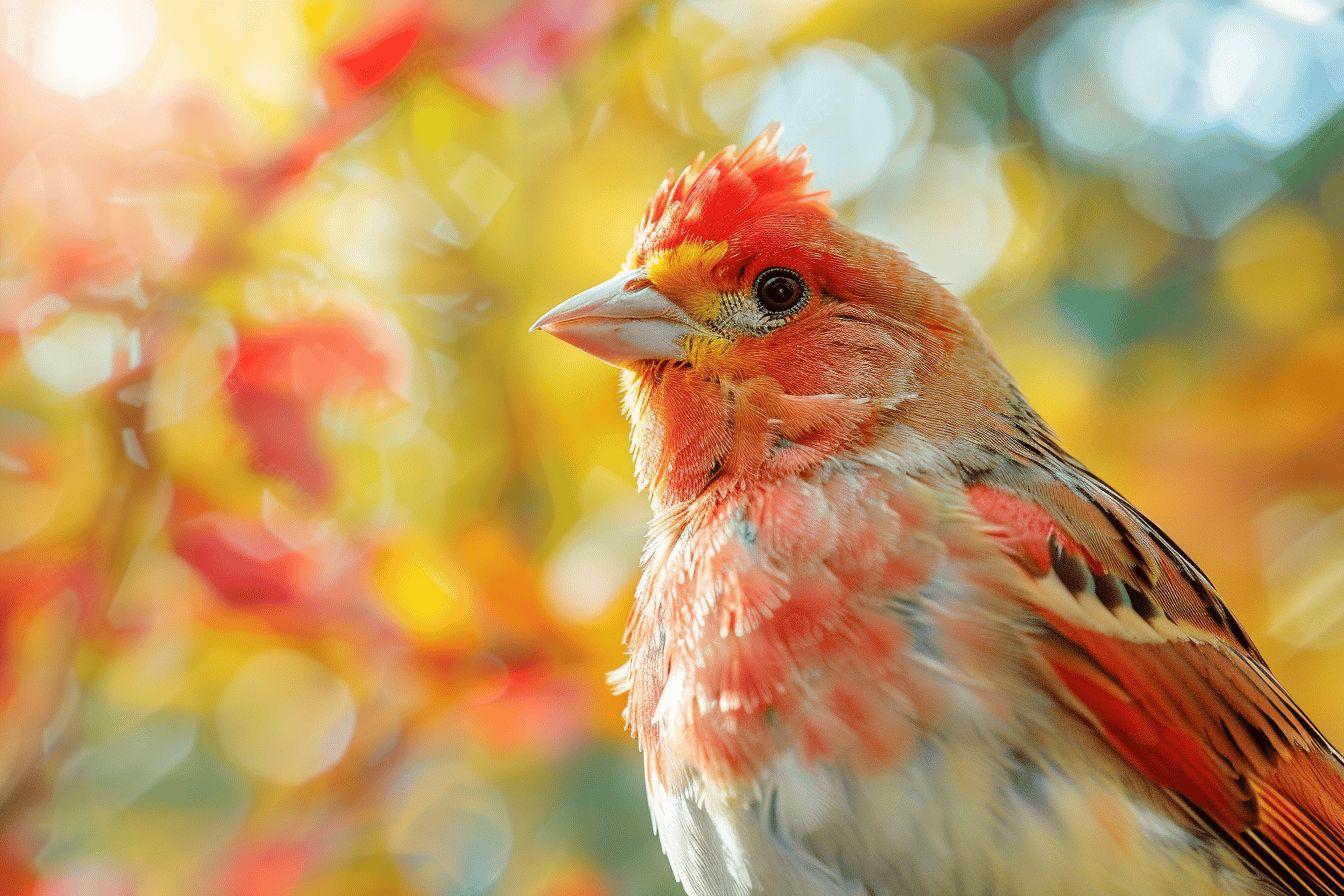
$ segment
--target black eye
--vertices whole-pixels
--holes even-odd
[[[764,270],[757,276],[754,286],[755,297],[760,307],[768,313],[777,315],[790,313],[800,308],[807,298],[807,288],[799,274],[790,269],[777,267]]]

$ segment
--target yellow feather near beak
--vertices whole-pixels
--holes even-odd
[[[690,242],[652,253],[645,262],[647,276],[658,291],[672,298],[689,314],[700,323],[709,324],[718,318],[723,304],[723,290],[717,285],[715,267],[725,258],[729,247],[727,242],[708,243]]]

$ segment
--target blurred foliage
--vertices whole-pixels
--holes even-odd
[[[1157,519],[1210,571],[1292,691],[1337,739],[1344,733],[1344,407],[1344,116],[1344,25],[1329,0],[1165,1],[1057,6],[1032,0],[764,0],[433,2],[375,6],[353,0],[6,0],[0,4],[0,801],[0,889],[7,894],[395,894],[675,894],[647,820],[639,764],[603,675],[622,661],[619,642],[647,510],[633,489],[614,371],[526,328],[544,308],[615,270],[646,198],[665,170],[780,119],[786,142],[806,141],[843,217],[892,240],[969,299],[1024,387],[1071,448]]]

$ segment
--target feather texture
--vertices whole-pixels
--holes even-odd
[[[1038,580],[1002,549],[999,531],[982,525],[960,482],[944,469],[912,478],[875,455],[868,461],[831,461],[798,476],[708,493],[699,501],[659,515],[632,622],[629,721],[645,751],[654,821],[675,871],[692,896],[765,894],[1148,893],[1263,893],[1229,849],[1189,828],[1169,792],[1196,794],[1211,816],[1238,819],[1242,804],[1218,791],[1225,779],[1197,763],[1207,755],[1192,749],[1190,763],[1142,764],[1151,757],[1173,755],[1175,732],[1135,707],[1123,689],[1086,655],[1048,628],[1047,601],[1075,600],[1052,571]],[[1098,712],[1122,734],[1102,744]],[[1050,686],[1077,689],[1063,701]]]
[[[1116,526],[1138,525],[1140,532],[1120,531],[1111,537],[1140,559],[1145,549],[1160,552],[1147,566],[1122,568],[1120,576],[1103,564],[1104,535],[1055,521],[1029,499],[982,483],[972,487],[982,511],[995,526],[995,535],[1042,584],[1031,593],[1052,636],[1041,641],[1041,658],[1063,694],[1129,763],[1155,783],[1179,795],[1197,818],[1235,849],[1247,863],[1293,894],[1344,894],[1344,784],[1338,754],[1272,676],[1202,574],[1158,529],[1092,476],[1076,478],[1081,499],[1112,511],[1104,516]],[[1143,582],[1143,569],[1158,569],[1160,588]],[[1051,559],[1048,571],[1039,568],[1043,554]],[[1068,470],[1077,464],[1060,458]]]
[[[1344,773],[1339,755],[1279,684],[1205,575],[1156,525],[1067,454],[1021,394],[964,305],[893,247],[840,225],[811,183],[803,151],[777,156],[774,128],[739,153],[730,149],[665,181],[650,204],[627,262],[640,306],[583,294],[542,320],[587,333],[577,344],[657,345],[645,359],[596,348],[621,362],[637,479],[656,511],[627,635],[627,719],[644,752],[653,819],[673,868],[692,896],[947,896],[962,894],[1344,896]],[[784,269],[801,300],[782,310],[756,296],[758,277]],[[635,339],[639,326],[681,327],[681,343]]]

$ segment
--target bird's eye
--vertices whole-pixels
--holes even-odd
[[[775,267],[764,270],[756,278],[754,288],[756,300],[762,310],[772,315],[782,315],[791,313],[799,309],[807,299],[807,288],[800,275],[793,270]]]

